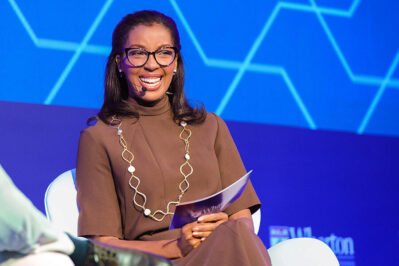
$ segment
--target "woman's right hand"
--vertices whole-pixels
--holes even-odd
[[[191,250],[197,247],[201,244],[201,239],[194,236],[193,235],[193,228],[199,224],[196,220],[195,222],[184,225],[181,229],[181,235],[179,239],[178,240],[178,245],[181,251],[182,255],[182,256],[186,256]]]

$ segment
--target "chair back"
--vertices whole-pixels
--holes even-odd
[[[311,238],[296,238],[292,239],[285,240],[275,245],[268,249],[269,254],[273,266],[317,266],[321,265],[326,266],[340,266],[337,258],[333,252],[330,247],[323,242],[317,239]]]
[[[77,191],[75,185],[76,170],[72,169],[65,172],[58,176],[55,180],[51,182],[46,191],[45,196],[45,204],[46,216],[54,225],[60,229],[73,235],[73,236],[77,236],[78,220],[79,210],[78,212],[77,197],[76,199]]]
[[[252,219],[253,221],[255,234],[258,234],[260,228],[261,216],[261,209],[259,209],[254,213],[252,215]]]

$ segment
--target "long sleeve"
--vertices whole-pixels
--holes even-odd
[[[36,209],[32,203],[14,184],[0,165],[0,263],[2,265],[1,261],[7,257],[6,253],[2,254],[1,253],[5,251],[9,251],[24,254],[46,251],[54,251],[69,254],[73,252],[74,248],[73,244],[66,234],[52,225],[40,211]],[[7,254],[12,256],[12,252]]]

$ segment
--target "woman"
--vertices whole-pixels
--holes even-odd
[[[77,174],[78,202],[80,207],[79,224],[79,235],[93,238],[104,243],[151,252],[173,260],[178,265],[270,265],[268,254],[260,239],[253,232],[251,213],[259,208],[260,204],[252,185],[248,184],[241,197],[223,212],[203,216],[180,229],[168,230],[175,205],[179,202],[194,200],[214,193],[229,185],[246,173],[244,166],[224,121],[220,117],[201,109],[192,108],[187,102],[184,92],[184,67],[180,49],[180,39],[174,20],[156,11],[140,11],[124,17],[115,28],[112,41],[112,50],[107,62],[105,82],[105,98],[96,124],[82,131],[77,162]]]

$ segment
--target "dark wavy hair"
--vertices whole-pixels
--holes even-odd
[[[139,25],[145,25],[150,26],[154,24],[159,24],[165,26],[169,31],[175,46],[178,50],[177,63],[177,72],[173,77],[168,91],[172,93],[167,95],[171,104],[175,121],[185,121],[192,124],[203,122],[206,116],[206,113],[203,105],[196,108],[191,107],[185,95],[184,86],[185,73],[183,61],[180,51],[181,49],[180,38],[176,24],[173,19],[157,11],[144,10],[129,14],[122,18],[115,28],[112,37],[112,50],[110,54],[106,65],[104,85],[105,89],[103,105],[98,114],[98,117],[107,124],[113,115],[133,117],[139,118],[139,114],[127,106],[127,100],[129,96],[127,80],[124,75],[121,76],[117,67],[116,58],[123,50],[130,31],[135,27]],[[89,119],[89,122],[94,119]]]

